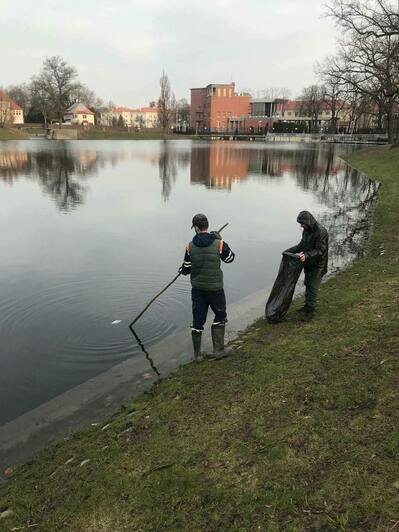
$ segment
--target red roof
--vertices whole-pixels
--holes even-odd
[[[143,107],[139,110],[142,112],[147,113],[157,113],[159,112],[158,108],[154,107]]]
[[[10,103],[10,108],[13,110],[22,110],[22,108],[13,100],[7,95],[4,91],[0,90],[0,101],[6,101]]]
[[[121,107],[116,107],[112,109],[112,112],[119,113],[128,112],[132,112],[136,110],[127,107],[119,106]]]

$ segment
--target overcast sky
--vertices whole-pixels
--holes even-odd
[[[59,54],[78,69],[80,79],[106,101],[111,99],[118,105],[141,106],[158,97],[160,76],[163,68],[167,73],[177,98],[189,97],[189,89],[211,83],[235,81],[237,88],[260,89],[273,86],[283,86],[292,90],[292,96],[298,95],[303,87],[314,82],[313,66],[316,61],[333,52],[336,32],[332,21],[323,17],[323,2],[318,0],[80,0],[0,0],[1,86],[27,81],[40,70],[43,58]]]

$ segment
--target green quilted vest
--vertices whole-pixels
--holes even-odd
[[[191,269],[191,283],[193,288],[211,291],[215,291],[223,289],[223,273],[220,267],[220,250],[221,240],[217,239],[209,246],[205,247],[198,247],[190,241],[189,248],[189,252],[192,264]]]

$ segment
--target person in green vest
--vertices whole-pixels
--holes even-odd
[[[225,326],[227,321],[226,300],[223,285],[223,273],[221,269],[221,261],[228,264],[234,261],[235,255],[227,244],[216,231],[208,232],[209,225],[207,217],[203,214],[196,214],[191,221],[196,234],[193,239],[186,247],[184,261],[180,271],[184,275],[190,274],[192,289],[192,311],[193,315],[192,336],[194,355],[196,360],[201,359],[201,341],[209,306],[215,315],[211,330],[214,356],[220,357],[224,348]]]

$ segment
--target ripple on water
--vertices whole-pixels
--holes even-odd
[[[50,283],[44,288],[30,290],[4,297],[0,302],[0,314],[2,318],[0,328],[5,337],[11,338],[17,334],[30,335],[35,339],[36,344],[56,357],[59,364],[67,366],[82,365],[98,366],[97,371],[141,351],[127,326],[142,309],[158,290],[158,286],[163,287],[168,281],[150,272],[136,272],[110,278],[103,275],[82,275],[80,279],[60,280]],[[183,325],[180,317],[185,316],[188,303],[188,289],[186,284],[176,284],[163,294],[138,321],[136,331],[144,343],[150,345],[165,337]],[[111,325],[115,319],[123,321],[117,325]]]

